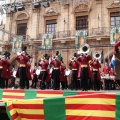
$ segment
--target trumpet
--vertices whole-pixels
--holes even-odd
[[[53,61],[57,59],[57,56],[54,55],[52,58]]]
[[[22,54],[23,53],[18,51],[17,54],[18,56]]]
[[[76,56],[75,58],[74,56],[70,58],[70,61],[76,61]]]
[[[98,60],[101,59],[101,52],[100,51],[96,51],[93,55],[94,59]]]

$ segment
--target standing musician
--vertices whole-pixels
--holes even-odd
[[[9,68],[11,64],[10,63],[8,60],[8,59],[10,55],[10,53],[6,51],[2,57],[1,62],[2,60],[2,68],[3,66],[1,75],[2,81],[2,88],[5,88],[6,87],[7,89],[8,85],[8,80],[11,76],[10,77],[10,72]]]
[[[11,63],[9,62],[10,58],[9,55],[10,57],[10,53],[8,52],[7,56],[6,54],[7,66],[7,78],[5,80],[5,87],[8,88],[8,80],[11,79],[11,73],[10,69]]]
[[[80,74],[81,82],[81,87],[83,91],[87,91],[89,89],[88,86],[88,80],[90,76],[89,62],[92,60],[90,59],[92,59],[90,55],[87,55],[87,52],[84,52],[84,54],[82,53],[77,59],[78,62],[79,60],[81,67],[79,68],[81,68],[80,72],[77,74]]]
[[[101,68],[101,66],[98,60],[96,59],[95,59],[91,62],[90,63],[90,64],[92,68],[92,85],[94,90],[97,91],[95,90],[100,90],[100,75],[99,68]]]
[[[15,61],[16,59],[19,63],[19,69],[18,73],[19,71],[20,84],[20,88],[23,89],[25,88],[26,76],[26,66],[27,62],[31,59],[27,56],[26,57],[26,53],[25,53],[27,48],[25,47],[24,46],[23,51],[19,56],[18,54],[15,58]]]
[[[47,77],[47,69],[49,64],[48,61],[48,54],[45,54],[44,57],[44,59],[41,58],[41,61],[39,62],[39,66],[41,66],[40,79],[41,80],[40,85],[40,89],[42,89],[42,90],[46,88],[45,83],[45,81]]]
[[[77,90],[77,81],[78,71],[79,63],[78,63],[76,58],[77,54],[75,52],[74,55],[71,59],[69,63],[69,66],[72,67],[72,71],[71,84],[71,88],[72,90],[75,89]]]
[[[104,76],[104,80],[105,90],[109,90],[109,78],[110,68],[108,64],[109,63],[105,63],[105,64],[103,68],[102,73]]]
[[[62,88],[62,90],[64,90],[66,86],[67,79],[65,75],[65,71],[66,67],[63,61],[63,58],[61,56],[61,60],[60,71],[60,80]]]
[[[31,78],[31,74],[30,70],[31,68],[31,64],[30,60],[29,60],[26,65],[26,85],[28,90],[29,88],[29,80],[33,79]],[[33,58],[32,57],[28,55],[29,58]]]
[[[39,76],[40,72],[40,71],[39,69],[39,74],[38,74],[38,70],[36,66],[34,66],[34,69],[32,71],[32,81],[31,88],[35,88],[36,89],[37,84],[38,80],[38,76]]]
[[[114,48],[114,54],[119,53],[120,51],[118,47],[120,46],[120,37],[118,41],[118,42],[115,43]]]
[[[54,66],[53,67],[52,75],[53,81],[53,89],[55,90],[59,90],[60,88],[60,77],[59,79],[60,73],[60,67],[61,63],[58,59],[58,56],[53,56],[52,58],[52,62],[51,60],[50,65]]]
[[[2,61],[0,57],[0,88],[2,88],[2,82],[3,84],[2,80],[3,81],[1,77],[3,65],[2,67]]]

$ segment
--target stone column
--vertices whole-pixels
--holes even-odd
[[[41,22],[39,21],[38,20],[38,12],[37,14],[38,10],[33,10],[32,16],[31,20],[32,18],[31,29],[31,38],[32,38],[36,39],[38,34],[38,22]]]

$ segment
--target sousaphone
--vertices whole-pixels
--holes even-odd
[[[81,53],[85,54],[89,53],[90,49],[90,46],[86,43],[85,43],[81,45],[80,50]]]

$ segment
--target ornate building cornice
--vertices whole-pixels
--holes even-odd
[[[46,10],[44,16],[44,17],[53,16],[57,16],[61,14],[56,10],[58,9],[51,7],[47,9]]]
[[[27,12],[23,11],[19,12],[18,11],[15,15],[15,19],[16,21],[21,20],[28,20],[29,18],[29,14]]]
[[[80,3],[80,4],[75,6],[73,10],[73,13],[84,12],[89,12],[90,10],[89,6],[85,3]]]
[[[113,2],[112,2],[106,7],[109,9],[120,8],[120,3],[117,4]]]

